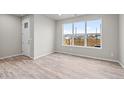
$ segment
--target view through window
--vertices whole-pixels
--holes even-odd
[[[78,23],[74,23],[74,45],[77,46],[84,46],[85,34],[85,22],[76,22]]]
[[[101,20],[92,20],[90,21],[82,21],[73,23],[65,24],[64,25],[64,32],[63,30],[64,34],[64,45],[71,46],[80,46],[95,47],[99,47],[100,49],[101,45],[101,39],[102,35],[101,30]]]

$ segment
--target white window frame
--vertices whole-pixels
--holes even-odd
[[[81,48],[87,48],[98,49],[102,49],[103,48],[103,44],[102,40],[103,36],[102,31],[102,19],[100,18],[95,19],[83,20],[71,22],[65,23],[62,24],[62,46],[66,47],[70,47]],[[85,37],[84,46],[80,46],[76,45],[72,44],[74,45],[64,45],[64,24],[70,24],[68,23],[72,24],[72,34],[74,31],[74,23],[78,22],[82,22],[81,21],[85,22]],[[87,21],[92,21],[93,20],[101,20],[100,33],[101,31],[101,39],[100,43],[101,47],[93,47],[87,46]],[[74,38],[73,37],[73,39],[74,39]],[[74,43],[74,42],[73,41],[73,43]]]

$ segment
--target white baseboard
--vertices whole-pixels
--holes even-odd
[[[53,52],[48,52],[50,53],[46,53],[42,55],[35,57],[32,59],[34,60],[38,59],[44,56],[46,56],[52,53],[55,53]]]
[[[34,60],[35,60],[41,57],[45,56],[49,54],[53,53],[55,52],[50,52],[45,54],[44,54],[37,57],[33,57],[29,56],[31,58]],[[4,59],[13,57],[21,55],[24,55],[22,54],[17,54],[13,55],[4,57],[2,57],[0,59]]]
[[[14,54],[14,55],[3,57],[0,58],[0,59],[4,59],[14,57],[22,55],[23,54]]]
[[[119,61],[119,65],[120,64],[122,68],[124,68],[124,64],[123,63]]]
[[[120,61],[116,60],[109,59],[103,58],[95,57],[83,55],[71,53],[67,52],[55,51],[56,52],[66,54],[77,56],[89,58],[100,60],[108,61],[120,63],[118,62]]]
[[[116,62],[120,64],[122,68],[124,68],[124,64],[118,60],[114,60],[101,58],[89,56],[82,55],[70,53],[68,52],[54,51],[54,52],[50,52],[39,56],[37,57],[32,58],[33,57],[31,57],[34,61],[35,60],[41,57],[46,56],[50,54],[55,52],[59,53],[67,54],[77,56],[91,58],[101,60],[109,61],[114,62]],[[24,54],[17,54],[13,55],[4,57],[2,57],[0,59],[4,59],[17,56],[22,55]]]

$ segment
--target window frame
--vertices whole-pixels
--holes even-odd
[[[67,22],[62,24],[62,46],[66,47],[70,47],[81,48],[87,48],[98,49],[102,49],[103,47],[103,41],[102,43],[103,39],[103,33],[102,29],[103,23],[102,22],[102,18],[99,18],[95,19],[82,20],[78,21],[80,20],[72,22]],[[85,35],[84,46],[80,46],[76,45],[72,44],[74,45],[64,45],[64,24],[72,24],[72,32],[74,32],[74,23],[76,23],[77,22],[84,22],[85,24]],[[94,20],[101,20],[100,30],[101,36],[101,38],[100,43],[101,47],[93,47],[87,46],[87,22],[89,21],[93,21]],[[74,39],[74,38],[73,37],[73,39]],[[74,42],[73,41],[73,43],[74,43]]]

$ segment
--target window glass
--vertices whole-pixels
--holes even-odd
[[[69,24],[64,24],[64,45],[72,45],[73,41],[73,37],[72,39],[73,35],[72,30],[72,24],[71,23]]]
[[[101,20],[93,20],[91,21],[87,21],[87,46],[94,47],[101,47]]]
[[[74,45],[79,46],[84,46],[85,36],[85,22],[76,22],[78,23],[74,23]]]
[[[24,24],[24,28],[28,28],[28,22],[27,22],[25,23]]]
[[[63,31],[64,35],[63,33],[64,37],[63,35],[64,38],[63,43],[64,45],[77,46],[93,47],[95,47],[100,48],[102,45],[101,46],[102,42],[102,37],[101,28],[101,24],[102,20],[92,20],[88,21],[82,21],[73,23],[65,24],[64,23],[63,29],[64,29]]]

